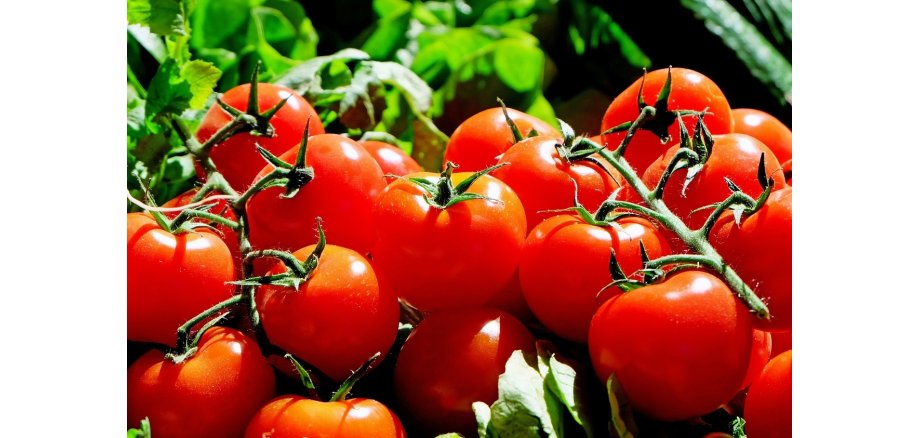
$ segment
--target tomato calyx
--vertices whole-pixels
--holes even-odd
[[[216,205],[205,203],[188,206],[182,209],[179,214],[172,219],[167,218],[162,212],[176,210],[160,208],[143,182],[137,177],[138,183],[145,194],[146,203],[139,201],[128,194],[129,201],[142,208],[152,216],[161,229],[175,235],[194,232],[199,228],[205,228],[222,237],[223,233],[215,227],[212,223],[223,225],[235,230],[239,229],[239,223],[208,211]],[[193,221],[194,218],[207,219],[210,223]]]
[[[211,317],[222,310],[227,309],[241,302],[244,296],[238,294],[215,305],[189,320],[177,329],[177,346],[175,350],[166,353],[165,358],[176,364],[180,364],[192,356],[197,352],[197,346],[203,334],[210,328],[214,326],[229,315],[229,311],[222,314],[205,323],[201,328],[196,331],[195,336],[190,339],[189,334],[191,330],[194,326]]]
[[[302,263],[292,254],[286,251],[268,249],[253,251],[245,255],[245,261],[250,262],[255,258],[270,257],[280,260],[286,268],[285,272],[280,274],[250,277],[231,283],[240,286],[250,286],[273,285],[291,288],[296,293],[301,285],[309,280],[318,266],[319,260],[326,246],[326,238],[321,218],[316,217],[318,241],[312,252]]]
[[[370,357],[341,384],[331,396],[328,402],[335,402],[344,401],[347,397],[356,383],[368,373],[372,366],[383,353],[377,352]],[[289,353],[283,357],[291,361],[301,380],[307,393],[307,397],[316,400],[321,400],[320,396],[309,371],[292,355]]]
[[[405,179],[420,187],[429,195],[425,197],[427,203],[431,206],[440,209],[446,209],[457,203],[467,201],[479,199],[499,203],[503,201],[479,194],[466,192],[477,179],[493,171],[511,163],[500,163],[474,173],[456,185],[452,181],[453,170],[459,167],[452,162],[448,162],[435,183],[423,178],[411,177]]]
[[[315,177],[314,169],[306,164],[306,153],[309,137],[309,128],[312,120],[308,118],[294,164],[288,163],[260,146],[256,145],[258,152],[272,168],[270,172],[253,183],[240,197],[234,204],[239,207],[244,206],[247,201],[258,192],[270,187],[282,187],[286,190],[280,197],[287,199],[293,198],[299,191],[303,187]]]
[[[522,133],[509,114],[506,106],[501,98],[496,98],[501,107],[507,124],[512,133],[513,138],[515,144],[525,139],[524,135]],[[527,134],[526,138],[534,137],[540,134],[534,129],[530,129],[532,130]]]

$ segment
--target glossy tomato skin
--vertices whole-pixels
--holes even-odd
[[[341,382],[376,352],[386,355],[395,339],[399,320],[399,306],[396,296],[386,289],[381,290],[373,269],[367,259],[353,250],[333,245],[327,245],[312,276],[295,291],[288,287],[269,285],[259,286],[256,295],[256,307],[262,319],[262,324],[270,343],[308,362],[333,379]],[[316,247],[311,245],[295,252],[294,256],[303,262]],[[279,262],[269,270],[268,275],[284,273],[285,267]]]
[[[374,262],[380,273],[401,297],[420,310],[426,311],[483,305],[503,290],[515,274],[526,231],[526,218],[520,200],[506,184],[486,174],[474,182],[468,192],[485,195],[501,202],[479,199],[463,201],[443,209],[431,206],[426,202],[427,192],[412,182],[404,180],[393,181],[379,196],[373,217],[378,233],[378,239],[373,252]],[[431,173],[418,173],[408,175],[436,182],[439,175]],[[451,178],[455,185],[468,177],[470,173],[456,173]]]
[[[227,246],[233,258],[234,264],[236,268],[235,272],[241,274],[241,257],[239,237],[237,233],[232,229],[223,225],[217,224],[215,228],[218,234]],[[209,212],[233,221],[238,221],[237,217],[226,200],[219,199],[206,202],[214,205]],[[191,204],[194,197],[199,189],[191,189],[164,203],[161,207],[166,208],[171,208],[182,207]],[[164,215],[171,219],[179,215],[179,211],[173,212],[164,212]],[[213,193],[205,197],[213,195]]]
[[[760,329],[775,332],[789,331],[792,327],[792,187],[773,191],[762,208],[753,214],[742,218],[740,229],[732,216],[728,213],[717,222],[710,239],[715,249],[722,255],[725,260],[767,305],[771,315],[770,320],[756,319],[755,326]]]
[[[127,292],[128,300],[127,317],[128,339],[133,341],[154,342],[175,347],[177,329],[187,321],[216,304],[231,297],[234,291],[233,286],[226,283],[236,279],[234,265],[230,250],[217,235],[205,231],[178,234],[174,235],[160,228],[152,217],[144,213],[127,213]]]
[[[287,102],[272,118],[269,122],[274,129],[274,137],[253,136],[247,132],[239,133],[214,147],[211,151],[210,157],[217,168],[235,190],[244,191],[253,181],[253,177],[267,164],[256,149],[256,144],[277,155],[300,143],[309,118],[310,120],[310,136],[325,133],[321,122],[315,110],[305,99],[289,88],[268,83],[259,83],[257,87],[259,112],[267,111],[284,98],[288,98]],[[204,116],[196,134],[198,141],[205,142],[215,133],[231,121],[232,117],[218,105],[214,104]],[[246,111],[251,84],[242,84],[227,91],[221,98],[228,105],[241,111]]]
[[[577,183],[579,201],[590,211],[594,211],[622,184],[619,175],[615,169],[607,163],[599,160],[603,164],[603,168],[588,161],[566,162],[559,154],[555,147],[562,139],[549,136],[539,136],[526,139],[514,145],[503,154],[498,163],[509,163],[490,174],[508,184],[521,200],[525,210],[529,231],[543,220],[559,213],[546,210],[559,210],[574,206],[575,187]]]
[[[165,438],[237,437],[241,436],[250,418],[275,394],[275,374],[262,355],[256,341],[236,330],[222,327],[210,328],[202,337],[197,352],[183,363],[177,364],[164,357],[163,353],[155,350],[146,353],[128,368],[128,410],[127,423],[130,428],[136,426],[144,417],[148,417],[157,436]]]
[[[488,302],[484,306],[504,311],[512,315],[519,320],[525,323],[535,321],[535,317],[529,307],[523,294],[520,278],[519,270],[517,270],[514,276],[504,288]]]
[[[250,241],[254,249],[280,249],[293,251],[317,242],[316,218],[321,216],[328,243],[346,247],[366,255],[373,245],[375,224],[371,218],[375,198],[386,185],[380,166],[359,144],[343,136],[332,134],[321,134],[309,139],[306,155],[306,164],[314,169],[314,178],[309,182],[291,199],[280,198],[285,189],[278,187],[272,187],[259,192],[250,199],[246,206],[250,227]],[[294,164],[299,147],[294,147],[279,157],[286,162]],[[271,173],[271,166],[266,166],[255,179]]]
[[[665,187],[662,199],[672,212],[692,228],[701,227],[712,210],[693,211],[704,206],[721,202],[732,194],[724,178],[729,178],[745,193],[755,199],[762,193],[757,175],[761,154],[764,154],[767,175],[774,181],[774,189],[783,189],[786,185],[780,164],[770,150],[758,140],[744,134],[727,134],[714,137],[714,143],[711,155],[702,169],[688,186],[684,196],[682,190],[687,171],[683,169],[673,172]],[[656,187],[669,162],[679,149],[679,144],[670,148],[647,169],[642,178],[644,183],[651,188]]]
[[[398,357],[394,376],[396,397],[406,414],[403,418],[411,418],[427,437],[448,432],[459,432],[467,436],[476,436],[476,424],[471,405],[476,401],[492,404],[498,397],[498,376],[504,372],[506,362],[515,350],[534,351],[535,339],[523,324],[505,312],[486,308],[478,308],[433,312],[420,323],[404,344]]]
[[[728,401],[738,392],[747,371],[753,337],[751,313],[721,280],[707,272],[687,270],[674,274],[662,282],[617,295],[602,304],[592,320],[589,332],[589,351],[597,376],[604,382],[615,373],[632,407],[652,418],[664,421],[684,420],[709,413]]]
[[[771,359],[784,352],[792,349],[792,330],[785,332],[771,332],[772,342],[772,346]]]
[[[772,347],[772,337],[770,332],[754,329],[753,332],[753,339],[750,359],[747,373],[741,388],[746,389],[758,377],[771,357]]]
[[[760,375],[751,386],[748,392],[744,407],[745,429],[750,438],[787,438],[792,436],[792,350],[788,350],[769,361]]]
[[[732,110],[733,118],[735,123],[733,132],[750,135],[764,143],[774,154],[780,163],[785,163],[792,159],[792,132],[786,125],[773,116],[761,110],[745,108],[737,108]]]
[[[530,232],[523,248],[520,267],[522,287],[527,304],[540,322],[555,334],[572,341],[583,343],[588,341],[588,330],[592,317],[604,298],[609,298],[610,294],[597,295],[611,281],[609,266],[610,255],[613,248],[623,271],[628,275],[643,267],[638,243],[642,241],[650,257],[655,258],[671,253],[665,237],[647,219],[636,217],[623,218],[606,227],[594,226],[573,215],[559,215],[545,220]]]
[[[357,398],[333,402],[322,402],[295,395],[285,395],[275,399],[260,409],[251,420],[243,436],[245,438],[299,438],[303,437],[320,438],[361,438],[368,437],[391,438],[405,438],[406,434],[398,417],[384,405],[372,399]]]
[[[671,90],[668,101],[668,110],[706,110],[710,113],[703,118],[711,134],[723,134],[732,132],[734,123],[728,100],[716,84],[705,76],[693,70],[682,68],[671,68],[672,77]],[[626,148],[625,158],[640,176],[654,160],[667,150],[669,144],[662,144],[658,136],[647,130],[638,130]],[[640,78],[614,99],[605,113],[601,127],[601,132],[626,122],[634,121],[640,113],[637,101],[642,78]],[[667,77],[667,69],[661,69],[647,73],[643,89],[643,98],[647,104],[654,105],[658,95]],[[626,131],[604,135],[608,148],[616,149],[625,136]],[[676,121],[667,129],[673,142],[679,141],[679,126]],[[684,122],[691,134],[697,120],[693,116],[684,118]]]
[[[403,149],[385,142],[368,140],[359,142],[375,160],[381,168],[383,173],[386,175],[404,176],[410,173],[419,172],[423,171],[422,167],[410,156]],[[386,177],[387,183],[391,182],[397,178],[394,177]]]
[[[448,161],[458,165],[458,169],[464,172],[475,172],[496,164],[498,157],[515,143],[513,134],[507,123],[501,107],[497,107],[484,110],[470,117],[458,126],[450,138],[445,150],[444,167]],[[557,129],[537,118],[520,111],[509,108],[507,112],[525,138],[531,130],[535,130],[540,134],[561,137]]]

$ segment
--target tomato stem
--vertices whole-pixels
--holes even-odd
[[[335,392],[329,402],[335,402],[344,400],[353,387],[357,382],[360,379],[368,372],[375,361],[380,357],[381,353],[377,352],[366,361],[345,380]]]
[[[189,342],[188,336],[191,328],[220,311],[241,302],[242,295],[235,295],[217,304],[192,318],[180,326],[177,331],[177,336],[176,351],[167,354],[167,358],[176,363],[181,363],[195,352],[191,350],[196,346],[201,334],[208,328],[219,321],[219,319],[215,319],[210,326],[204,326],[198,331],[199,335],[193,338],[193,342]]]
[[[297,372],[306,390],[308,397],[314,400],[320,400],[320,398],[315,385],[309,371],[303,367],[297,359],[292,354],[288,353],[283,356],[290,361],[291,361]]]
[[[516,125],[512,119],[511,119],[506,106],[501,98],[497,98],[497,100],[501,106],[506,121],[512,133],[515,144],[525,139],[520,130]]]

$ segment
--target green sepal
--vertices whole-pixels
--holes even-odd
[[[329,401],[333,402],[345,400],[345,399],[352,388],[370,369],[374,362],[381,356],[381,352],[377,352],[368,359],[343,382],[333,395]]]
[[[257,144],[256,143],[256,148],[259,154],[265,159],[267,163],[271,164],[274,168],[288,169],[292,169],[294,166],[288,163],[276,156],[266,149]]]
[[[498,103],[500,104],[507,124],[512,132],[514,143],[517,143],[523,140],[524,138],[520,130],[516,125],[509,115],[506,106],[501,98],[497,98]]]

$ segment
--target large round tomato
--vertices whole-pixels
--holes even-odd
[[[515,274],[526,231],[526,219],[520,200],[506,184],[486,174],[475,181],[467,192],[486,196],[492,199],[475,199],[459,202],[445,208],[434,207],[427,202],[429,194],[415,183],[405,180],[393,181],[379,196],[373,216],[378,238],[373,254],[375,266],[401,297],[422,311],[483,305],[504,289]],[[438,174],[416,173],[407,176],[425,179],[435,184],[438,180]],[[458,173],[451,176],[455,186],[472,174]]]
[[[257,87],[259,112],[264,112],[270,109],[283,99],[289,98],[284,105],[269,121],[274,130],[274,137],[253,136],[248,132],[238,133],[211,149],[210,157],[219,171],[235,190],[244,191],[253,181],[253,177],[267,164],[257,150],[256,144],[277,155],[297,145],[302,139],[308,118],[310,121],[310,136],[325,133],[321,122],[315,110],[305,99],[289,88],[268,83],[259,83]],[[218,105],[213,105],[204,116],[196,134],[198,140],[203,143],[231,121],[232,117]],[[227,91],[221,98],[223,102],[236,109],[246,112],[251,84],[242,84]]]
[[[744,417],[746,421],[746,433],[752,438],[787,438],[792,436],[792,350],[788,350],[769,361],[758,378],[753,382],[747,394],[744,409]]]
[[[476,401],[492,404],[498,397],[497,379],[504,371],[507,360],[515,350],[533,351],[535,340],[525,326],[509,314],[493,309],[479,308],[436,312],[427,316],[415,329],[401,349],[395,369],[395,385],[396,397],[408,415],[427,437],[448,432],[459,432],[467,436],[476,436],[476,424],[471,405]]]
[[[792,187],[772,192],[764,205],[755,213],[743,218],[739,228],[731,214],[726,214],[717,222],[711,237],[712,244],[725,260],[768,306],[771,316],[770,320],[758,319],[754,322],[758,328],[769,331],[789,331],[792,327]]]
[[[239,236],[234,230],[224,225],[216,224],[215,229],[230,251],[236,267],[236,272],[241,273],[241,257]],[[182,207],[191,204],[194,197],[199,189],[191,189],[164,203],[161,207],[166,208],[171,208]],[[237,221],[238,219],[228,203],[222,199],[206,202],[215,205],[208,212],[218,215],[233,221]],[[174,218],[181,213],[177,211],[164,212],[164,215],[169,218]],[[205,221],[200,219],[195,219],[198,221]]]
[[[403,149],[388,143],[377,141],[368,140],[359,142],[377,162],[385,175],[389,175],[404,176],[410,173],[419,172],[423,170],[421,166],[410,156]],[[396,177],[387,177],[387,182],[391,182]]]
[[[780,163],[785,163],[792,159],[792,132],[786,125],[770,114],[756,109],[739,108],[731,110],[735,123],[733,132],[750,135],[764,143],[774,154]]]
[[[444,163],[451,162],[457,165],[459,170],[466,172],[475,172],[496,164],[498,157],[515,143],[514,137],[501,108],[490,108],[471,116],[458,126],[450,138],[445,151]],[[561,137],[560,133],[553,127],[539,119],[517,110],[508,108],[508,114],[525,138],[532,129],[542,135]]]
[[[379,165],[359,144],[343,136],[332,134],[322,134],[309,139],[306,152],[306,165],[313,168],[314,176],[293,198],[287,199],[280,197],[285,193],[282,187],[272,187],[255,194],[248,202],[246,208],[250,229],[250,241],[254,249],[280,249],[292,251],[317,242],[317,235],[315,230],[316,216],[324,219],[324,228],[329,243],[350,248],[365,255],[373,244],[375,224],[371,217],[375,197],[382,191],[386,183]],[[291,149],[280,156],[281,160],[294,164],[299,146]],[[261,178],[272,171],[271,166],[266,166],[255,179]]]
[[[687,270],[674,274],[662,282],[617,295],[602,304],[592,320],[589,332],[589,352],[597,375],[603,382],[615,373],[632,408],[656,419],[666,421],[686,420],[713,411],[728,401],[738,392],[747,371],[753,337],[751,312],[721,280],[707,272]]]
[[[705,76],[695,71],[682,68],[671,68],[672,79],[670,94],[668,100],[668,110],[693,110],[710,112],[704,118],[704,122],[712,134],[732,133],[733,125],[732,113],[726,97],[715,83]],[[601,133],[625,122],[631,122],[639,116],[638,95],[641,84],[645,104],[654,105],[667,77],[668,69],[660,69],[648,73],[642,86],[643,78],[638,79],[611,102],[604,116],[601,127]],[[672,143],[663,144],[657,135],[647,130],[638,130],[626,148],[625,158],[640,176],[648,166],[667,149],[667,145]],[[603,136],[608,148],[615,150],[626,135],[626,130]],[[666,129],[673,141],[679,141],[679,126],[675,119]],[[693,131],[696,121],[695,117],[684,117],[684,122],[689,132]]]
[[[614,168],[604,161],[598,160],[603,167],[588,161],[568,162],[562,158],[556,148],[561,139],[549,136],[539,136],[526,139],[512,146],[501,157],[498,163],[510,163],[490,174],[508,184],[521,200],[527,217],[528,229],[535,227],[544,219],[559,214],[548,210],[557,210],[572,207],[575,193],[575,185],[577,185],[579,201],[589,210],[593,211],[620,186],[619,175]]]
[[[218,303],[231,297],[235,288],[227,283],[236,280],[233,259],[227,245],[215,234],[205,231],[174,234],[162,229],[152,217],[143,213],[128,213],[127,218],[127,321],[128,339],[133,341],[154,342],[175,347],[177,329],[189,320]]]
[[[522,287],[528,305],[539,321],[555,334],[570,340],[583,343],[587,341],[591,319],[601,302],[596,295],[611,282],[609,267],[611,248],[615,251],[618,262],[627,276],[642,267],[639,243],[641,241],[652,259],[671,253],[664,236],[647,219],[636,217],[625,217],[605,227],[591,225],[575,215],[561,215],[547,219],[531,231],[522,250],[520,271]]]
[[[332,402],[322,402],[294,395],[279,396],[260,409],[251,420],[245,432],[244,438],[290,438],[313,437],[336,438],[363,438],[368,437],[391,438],[405,438],[406,434],[398,417],[384,405],[372,399],[358,398]]]
[[[387,354],[396,337],[399,319],[399,306],[396,296],[386,289],[381,289],[373,269],[367,259],[352,250],[328,244],[324,250],[312,275],[295,290],[289,287],[270,285],[260,286],[256,295],[256,307],[262,319],[262,325],[271,343],[308,362],[336,381],[343,381],[375,353]],[[301,262],[311,254],[316,246],[309,246],[293,253]],[[286,270],[280,262],[268,271],[268,275],[281,274]]]
[[[762,189],[758,181],[758,170],[761,154],[764,155],[767,175],[774,181],[776,189],[787,187],[780,164],[770,150],[758,140],[745,134],[727,134],[714,137],[712,153],[701,170],[682,193],[687,172],[686,168],[673,172],[666,185],[662,198],[669,209],[691,227],[695,228],[703,225],[712,210],[708,209],[694,212],[696,209],[723,201],[732,193],[724,178],[728,178],[745,193],[756,199],[761,194]],[[642,179],[649,188],[654,189],[680,145],[675,145],[653,163],[645,172]]]
[[[250,418],[275,394],[275,376],[273,370],[263,357],[256,341],[233,329],[215,326],[203,334],[195,354],[180,364],[165,358],[163,353],[155,350],[148,352],[130,366],[127,373],[127,423],[129,427],[135,426],[147,416],[157,436],[173,438],[198,438],[202,437],[233,438],[241,436]]]

